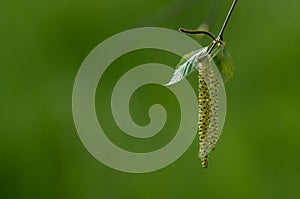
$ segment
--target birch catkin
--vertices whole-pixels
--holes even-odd
[[[199,127],[199,158],[201,159],[203,168],[208,168],[208,153],[213,150],[215,146],[217,141],[218,127],[218,89],[219,85],[218,80],[215,75],[213,70],[209,63],[207,63],[202,65],[198,70],[198,90],[199,94],[198,98],[199,102],[199,119],[198,123]]]

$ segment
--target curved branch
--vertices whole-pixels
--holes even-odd
[[[184,33],[191,34],[204,34],[208,36],[213,40],[216,40],[216,37],[211,33],[207,31],[201,30],[188,30],[181,28],[179,28],[179,31]]]

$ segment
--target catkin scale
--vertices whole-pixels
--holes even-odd
[[[198,114],[199,118],[198,122],[199,130],[199,157],[201,160],[203,169],[208,167],[208,153],[213,150],[215,146],[217,141],[218,129],[218,90],[219,84],[215,74],[208,61],[207,63],[203,62],[204,63],[198,70],[198,88],[199,112]]]

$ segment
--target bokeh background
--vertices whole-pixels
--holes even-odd
[[[235,74],[233,79],[226,84],[228,105],[226,124],[216,149],[211,156],[210,166],[208,170],[202,170],[200,161],[197,157],[198,147],[197,139],[184,155],[173,164],[161,170],[144,174],[130,174],[117,171],[107,167],[100,163],[89,154],[79,139],[72,118],[72,88],[76,73],[85,57],[94,47],[107,38],[122,31],[137,27],[154,26],[176,29],[182,26],[193,30],[206,21],[216,35],[232,2],[219,0],[148,0],[144,1],[132,0],[117,1],[101,0],[43,0],[12,0],[1,2],[0,11],[0,118],[0,198],[86,198],[222,198],[300,198],[300,146],[299,115],[300,111],[299,76],[300,11],[300,1],[294,0],[285,2],[277,0],[254,1],[239,1],[233,14],[224,36],[235,63]],[[153,84],[138,90],[132,99],[130,107],[133,117],[138,124],[148,124],[147,107],[154,103],[163,103],[171,117],[162,132],[148,141],[133,140],[125,136],[115,124],[107,107],[108,103],[109,91],[116,80],[117,74],[109,69],[100,86],[107,88],[104,93],[98,92],[96,98],[98,116],[103,118],[111,138],[116,144],[133,151],[149,151],[160,147],[174,136],[172,132],[176,131],[179,111],[177,102],[168,90]],[[119,66],[118,74],[142,63],[155,62],[176,66],[179,57],[168,53],[150,49],[133,52],[123,56],[111,65]],[[188,80],[197,87],[195,75]],[[200,43],[204,45],[210,40],[198,38]]]

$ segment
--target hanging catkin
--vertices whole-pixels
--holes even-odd
[[[218,91],[219,85],[218,80],[209,62],[201,64],[198,70],[198,90],[199,94],[198,98],[199,102],[199,119],[198,123],[199,127],[199,158],[201,159],[203,168],[208,168],[208,153],[213,150],[215,146],[217,141],[218,127]]]

